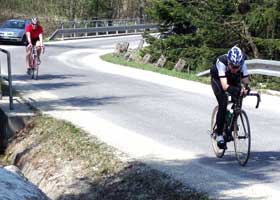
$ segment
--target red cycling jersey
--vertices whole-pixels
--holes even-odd
[[[36,29],[32,29],[32,24],[31,24],[27,25],[27,26],[25,30],[25,32],[30,32],[30,34],[31,40],[35,40],[39,39],[39,36],[42,32],[43,34],[43,28],[39,25],[37,25]]]

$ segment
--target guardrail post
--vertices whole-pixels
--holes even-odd
[[[98,21],[95,21],[96,28],[98,28]],[[96,36],[98,36],[98,31],[96,31]]]
[[[86,20],[85,22],[85,29],[87,29],[88,28],[88,24]],[[86,38],[88,35],[86,31],[85,36]]]
[[[76,29],[76,22],[73,23],[73,28]],[[75,38],[76,37],[76,33],[74,31],[73,37]]]
[[[12,91],[13,93],[12,88],[12,84],[11,69],[11,59],[9,51],[7,55],[8,67],[8,74],[9,90],[9,96],[10,106],[10,110],[13,110],[13,96]]]
[[[125,24],[125,26],[128,26],[128,21],[126,19]],[[126,28],[126,34],[128,34],[128,30]]]
[[[107,25],[108,28],[109,26],[109,22],[107,20],[106,24],[107,22],[106,26]],[[106,35],[109,35],[109,31],[106,31]]]
[[[13,104],[13,100],[12,85],[11,69],[11,59],[10,52],[6,50],[0,48],[0,52],[1,51],[6,54],[7,54],[7,59],[8,71],[8,75],[9,91],[9,102],[10,110],[13,110],[14,109]],[[2,85],[2,82],[1,83]]]
[[[62,21],[61,26],[62,31],[64,28],[64,23]],[[61,39],[64,40],[64,34],[62,32],[61,37]]]

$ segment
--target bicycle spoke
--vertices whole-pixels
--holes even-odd
[[[242,125],[244,133],[246,134],[247,133],[244,122],[243,117],[244,116],[240,115]]]

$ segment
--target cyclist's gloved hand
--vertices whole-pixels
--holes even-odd
[[[227,89],[226,91],[230,93],[231,95],[236,96],[236,97],[240,95],[240,88],[238,87],[232,86],[230,85]]]

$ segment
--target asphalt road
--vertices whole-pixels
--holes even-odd
[[[0,45],[0,47],[10,50],[12,57],[12,73],[15,87],[28,99],[41,109],[49,112],[53,111],[60,117],[71,121],[88,131],[99,136],[103,140],[136,158],[142,160],[155,168],[165,171],[188,185],[201,191],[208,192],[211,197],[222,199],[276,199],[280,193],[280,141],[279,132],[280,111],[279,107],[280,98],[264,95],[259,109],[254,109],[255,99],[249,100],[244,107],[251,121],[252,145],[251,157],[246,167],[240,167],[237,163],[233,150],[233,144],[230,144],[225,156],[221,160],[215,157],[210,144],[210,138],[207,132],[209,130],[211,112],[216,103],[210,87],[205,85],[192,86],[189,90],[182,89],[190,83],[185,82],[172,85],[177,79],[166,79],[161,76],[134,70],[126,74],[122,74],[126,69],[116,66],[116,74],[110,71],[111,64],[107,64],[99,60],[97,55],[107,52],[113,51],[114,45],[120,41],[128,41],[133,46],[137,46],[140,36],[111,38],[71,41],[64,43],[52,43],[46,44],[46,54],[42,56],[39,80],[32,80],[25,74],[24,51],[24,46]],[[5,74],[5,57],[1,54],[2,70]],[[139,149],[131,150],[138,145]],[[102,126],[100,120],[106,124]],[[141,151],[146,153],[135,153]]]

